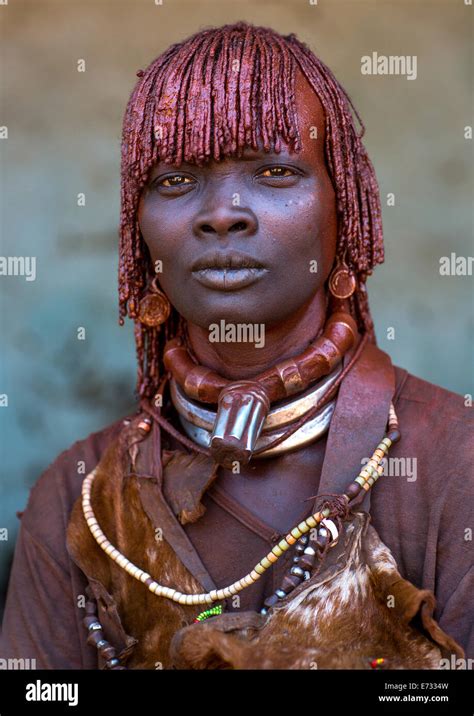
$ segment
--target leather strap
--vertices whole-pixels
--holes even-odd
[[[161,429],[157,422],[153,422],[151,433],[141,445],[140,458],[152,477],[137,475],[140,498],[144,509],[154,528],[161,528],[164,536],[189,572],[199,581],[206,592],[216,589],[216,586],[177,518],[164,498],[162,489],[163,483],[163,477],[161,461]]]
[[[263,521],[244,507],[234,499],[215,482],[206,494],[220,507],[226,511],[233,517],[259,537],[270,542],[274,541],[280,537],[280,533],[267,523]]]
[[[318,494],[335,493],[340,494],[361,470],[363,458],[370,458],[374,449],[385,433],[390,403],[394,397],[395,387],[395,373],[390,357],[373,343],[367,343],[358,360],[341,384],[328,435]],[[370,489],[359,509],[370,510]],[[344,361],[349,362],[353,349],[346,354]],[[321,501],[316,498],[313,507],[315,512]],[[380,489],[379,483],[374,489]]]

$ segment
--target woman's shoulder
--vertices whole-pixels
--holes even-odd
[[[430,454],[433,460],[452,461],[451,469],[462,466],[461,473],[472,458],[474,427],[474,417],[473,396],[468,393],[462,395],[420,378],[397,366],[395,366],[398,389],[396,393],[395,406],[406,449],[415,451],[423,445],[427,452],[425,460]]]
[[[416,409],[417,405],[425,408],[434,409],[441,412],[444,417],[462,421],[470,421],[474,420],[473,397],[470,393],[459,394],[436,384],[423,379],[398,366],[394,366],[398,388],[396,402],[411,404],[411,409]]]
[[[64,540],[64,532],[74,503],[80,494],[84,477],[97,465],[106,449],[120,433],[126,419],[125,416],[75,442],[59,454],[56,458],[41,474],[31,488],[25,510],[20,514],[22,526],[45,546],[53,551],[58,540]]]

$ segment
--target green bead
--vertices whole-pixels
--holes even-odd
[[[200,622],[212,616],[222,614],[223,609],[221,605],[217,605],[213,607],[203,611],[196,617],[196,621]]]

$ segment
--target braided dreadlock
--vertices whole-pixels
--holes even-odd
[[[358,287],[351,299],[351,310],[361,330],[375,341],[365,285],[367,277],[384,258],[379,192],[374,170],[361,140],[364,126],[349,97],[326,65],[292,34],[283,37],[271,29],[240,23],[201,31],[182,42],[173,45],[143,70],[137,72],[138,80],[126,107],[122,134],[121,205],[119,279],[119,322],[123,326],[125,316],[135,319],[135,334],[138,364],[137,393],[141,398],[153,395],[164,372],[162,357],[165,342],[180,331],[181,318],[173,308],[162,330],[145,326],[137,320],[138,303],[153,273],[152,261],[139,229],[137,208],[141,192],[147,181],[150,169],[159,161],[177,165],[184,161],[200,165],[212,159],[240,157],[245,147],[257,148],[257,133],[261,136],[264,149],[279,152],[282,140],[295,151],[302,149],[295,106],[295,75],[299,67],[321,101],[325,114],[326,139],[325,148],[326,160],[335,191],[338,221],[337,256],[343,256],[358,278]],[[357,133],[352,112],[362,128]]]

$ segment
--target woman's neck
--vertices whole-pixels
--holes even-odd
[[[298,355],[313,341],[320,332],[326,320],[327,302],[324,286],[295,314],[277,325],[265,329],[260,347],[256,347],[255,342],[239,340],[230,342],[210,340],[211,335],[209,330],[188,322],[187,327],[189,343],[199,363],[215,371],[228,379],[235,380],[251,378],[281,361]]]

